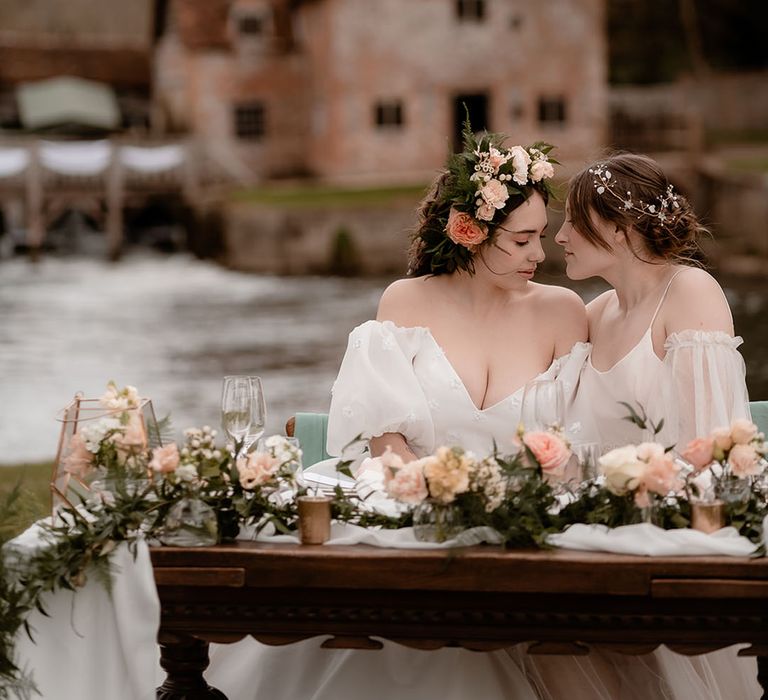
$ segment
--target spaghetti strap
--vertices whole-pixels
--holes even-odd
[[[652,317],[649,326],[649,330],[652,328],[658,314],[665,299],[669,289],[672,283],[677,275],[684,271],[685,268],[676,271],[672,276],[666,286],[663,292]]]

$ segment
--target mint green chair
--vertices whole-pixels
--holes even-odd
[[[750,410],[753,422],[758,426],[758,431],[765,433],[768,437],[768,401],[752,401],[750,404]]]
[[[302,464],[304,469],[330,457],[326,450],[326,442],[328,415],[324,413],[297,413],[286,422],[286,434],[297,438],[303,453]]]

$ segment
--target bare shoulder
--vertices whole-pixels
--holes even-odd
[[[597,322],[602,316],[607,304],[611,298],[615,296],[615,292],[613,289],[609,289],[597,296],[586,305],[586,311],[590,324]]]
[[[422,310],[428,303],[433,291],[428,277],[399,279],[392,283],[385,289],[379,302],[376,319],[380,321],[389,320],[397,325],[406,327],[420,324],[419,319],[422,315]]]
[[[720,285],[714,277],[703,269],[691,267],[682,267],[671,282],[663,310],[663,321],[667,334],[689,329],[698,330],[719,330],[733,334],[733,322],[728,302]]]
[[[540,305],[546,306],[548,311],[557,315],[570,316],[582,314],[586,319],[586,311],[584,303],[580,296],[574,291],[564,287],[554,285],[534,284],[534,292]]]
[[[586,309],[583,301],[578,294],[568,288],[552,285],[537,285],[533,288],[537,299],[537,304],[550,327],[556,330],[555,344],[557,357],[570,350],[573,344],[587,339],[587,318]]]

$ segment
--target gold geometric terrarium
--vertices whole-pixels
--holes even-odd
[[[82,495],[89,490],[89,484],[101,465],[94,464],[95,455],[86,447],[93,438],[94,429],[108,425],[113,427],[113,432],[130,433],[131,449],[135,452],[146,452],[146,448],[162,447],[160,432],[150,399],[137,397],[132,406],[113,408],[105,406],[103,398],[85,398],[79,392],[66,407],[61,410],[57,418],[62,424],[56,458],[53,465],[50,487],[52,494],[52,508],[53,512],[62,502],[72,506],[70,490],[74,490]],[[116,432],[114,426],[120,425]]]

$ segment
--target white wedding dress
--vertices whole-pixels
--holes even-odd
[[[212,645],[207,681],[232,699],[269,698],[276,700],[345,700],[358,697],[375,700],[465,700],[470,697],[485,700],[537,700],[542,697],[524,669],[524,653],[521,649],[483,653],[454,648],[423,652],[388,642],[378,651],[321,649],[322,637],[283,647],[268,647],[248,638],[231,646]],[[433,452],[439,445],[460,445],[480,455],[492,453],[494,438],[501,452],[511,451],[521,412],[523,388],[484,410],[477,409],[461,380],[426,327],[400,328],[389,322],[369,321],[353,330],[333,392],[328,431],[328,453],[338,455],[359,433],[370,437],[389,432],[401,432],[419,457]],[[567,357],[555,361],[539,378],[561,378],[566,388],[574,387],[589,347],[581,342]]]
[[[630,657],[608,653],[593,653],[585,657],[529,657],[522,646],[495,652],[476,652],[453,648],[421,652],[386,641],[380,651],[321,649],[322,637],[282,647],[268,647],[248,638],[232,645],[211,645],[211,662],[205,678],[233,700],[268,697],[274,700],[345,700],[362,696],[369,700],[574,700],[684,700],[750,698],[754,695],[697,695],[701,672],[687,658],[666,652],[662,669],[654,656]],[[418,457],[429,454],[442,445],[461,445],[481,456],[492,452],[494,441],[502,453],[511,451],[521,412],[523,388],[484,410],[478,409],[448,359],[426,327],[402,328],[390,322],[369,321],[353,330],[333,392],[328,431],[328,453],[337,455],[360,434],[370,437],[389,432],[402,433]],[[569,355],[554,362],[539,378],[557,378],[562,383],[567,401],[571,402],[589,351],[589,344],[578,343]],[[680,692],[672,693],[664,679],[671,675],[680,680]],[[344,453],[349,456],[361,447],[359,442]],[[692,683],[686,691],[683,680]]]
[[[636,345],[620,360],[605,371],[595,369],[590,356],[584,364],[567,420],[580,422],[579,441],[599,443],[601,455],[613,448],[653,439],[667,446],[676,445],[679,450],[695,437],[705,436],[716,427],[728,426],[734,418],[750,418],[749,402],[745,379],[745,363],[737,349],[743,340],[725,333],[688,330],[672,334],[666,339],[664,360],[657,357],[652,344],[652,328],[671,284],[671,280],[662,294],[647,330]],[[664,679],[670,697],[676,700],[753,700],[761,697],[755,657],[737,657],[735,647],[695,657],[683,657],[661,646],[654,654],[651,664]],[[628,412],[619,402],[642,405],[650,419],[656,423],[664,418],[664,427],[655,438],[624,418]],[[544,660],[538,665],[553,679],[556,667]]]

